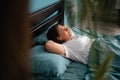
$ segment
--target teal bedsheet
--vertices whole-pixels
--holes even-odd
[[[100,67],[108,57],[108,56],[112,55],[114,56],[111,62],[110,64],[109,62],[109,67],[108,67],[106,71],[106,69],[104,70],[103,68],[103,71],[105,71],[104,76],[102,76],[100,80],[120,80],[120,35],[116,35],[114,36],[110,35],[106,34],[108,35],[99,32],[82,29],[77,30],[75,27],[73,30],[78,33],[83,34],[81,35],[86,35],[92,38],[96,39],[93,45],[92,46],[89,57],[88,64],[88,72],[85,78],[85,80],[94,80],[95,75],[97,74],[99,69]],[[95,72],[96,74],[94,74]]]
[[[93,45],[92,46],[89,57],[88,61],[88,65],[84,65],[84,64],[72,61],[71,62],[67,67],[67,70],[63,73],[64,74],[58,77],[56,77],[50,76],[52,77],[46,76],[41,76],[41,74],[38,74],[36,77],[35,75],[36,80],[94,80],[94,76],[95,76],[94,72],[98,73],[96,72],[98,71],[100,66],[102,65],[105,60],[109,55],[114,54],[114,57],[111,63],[109,64],[110,68],[111,69],[108,69],[105,73],[105,74],[104,79],[100,79],[102,80],[120,80],[120,35],[113,36],[111,35],[107,35],[99,32],[93,31],[82,29],[73,28],[72,30],[74,31],[76,35],[80,35],[78,34],[89,36],[91,38],[92,38],[96,39]],[[106,76],[108,78],[106,79],[105,78]],[[95,58],[92,57],[94,56]]]
[[[101,37],[96,39],[95,43],[93,44],[90,54],[88,62],[89,61],[88,65],[89,65],[88,73],[89,72],[86,77],[86,80],[93,80],[93,79],[95,75],[92,73],[94,72],[98,73],[97,72],[99,68],[103,63],[106,59],[107,57],[108,59],[108,56],[112,55],[114,56],[110,64],[109,63],[109,67],[107,69],[109,70],[105,70],[104,76],[103,76],[102,80],[104,80],[104,78],[110,80],[120,80],[120,40],[118,40],[118,38],[111,36],[101,35]],[[93,59],[92,55],[93,56],[94,54],[95,58]],[[94,64],[94,67],[91,66]]]
[[[87,73],[87,70],[88,66],[78,62],[70,61],[72,62],[68,65],[67,69],[64,74],[59,77],[54,77],[42,76],[38,75],[36,76],[36,80],[84,80]]]

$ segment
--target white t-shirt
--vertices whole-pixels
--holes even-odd
[[[68,41],[64,43],[63,44],[63,45],[65,49],[66,57],[73,60],[81,62],[85,64],[87,64],[89,52],[90,50],[90,48],[94,40],[95,39],[90,39],[89,37],[85,36],[76,36],[72,38],[73,39]]]

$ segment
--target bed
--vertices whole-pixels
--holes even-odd
[[[59,24],[63,25],[64,23],[64,3],[61,1],[55,3],[38,11],[31,14],[30,15],[31,30],[32,40],[33,38],[32,44],[34,45],[32,45],[30,57],[31,61],[32,70],[34,77],[35,80],[93,80],[94,76],[94,72],[98,70],[100,65],[101,65],[109,54],[110,56],[112,52],[113,54],[114,52],[115,56],[110,65],[111,69],[105,72],[105,73],[109,78],[109,80],[119,80],[120,78],[120,61],[119,63],[120,55],[120,35],[113,36],[109,35],[105,35],[105,34],[93,31],[92,32],[88,30],[76,28],[75,27],[73,28],[72,29],[76,36],[77,35],[85,35],[96,39],[96,40],[91,49],[89,58],[88,63],[88,65],[86,65],[82,63],[73,61],[64,57],[60,55],[54,54],[49,53],[45,50],[44,45],[46,43],[47,39],[46,35],[47,31],[50,27],[52,27],[57,24]],[[98,58],[96,60],[96,58],[93,60],[92,54],[93,55]],[[94,62],[95,66],[95,67],[92,66]],[[95,60],[97,61],[95,62],[94,60]],[[96,54],[95,52],[96,50]],[[109,51],[106,51],[107,50]]]

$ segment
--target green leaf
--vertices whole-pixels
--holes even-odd
[[[110,67],[111,66],[109,66],[114,57],[114,53],[111,53],[106,59],[103,63],[99,68],[95,75],[94,80],[102,80],[102,79],[105,75],[105,74],[108,70]]]

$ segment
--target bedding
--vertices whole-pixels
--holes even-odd
[[[80,29],[80,34],[83,34],[88,36],[92,38],[95,38],[96,40],[92,46],[89,57],[88,62],[88,72],[85,78],[85,80],[93,80],[95,76],[94,72],[95,73],[97,73],[101,65],[103,65],[103,63],[108,57],[109,56],[111,55],[114,56],[112,62],[110,63],[109,64],[108,70],[105,70],[105,72],[103,78],[100,79],[102,80],[106,79],[111,80],[119,80],[120,78],[120,60],[119,62],[120,58],[120,35],[113,36],[111,35],[107,35],[99,32],[93,31],[82,29]]]
[[[57,77],[63,74],[65,71],[67,67],[70,62],[70,61],[62,56],[55,54],[49,53],[44,50],[44,46],[42,45],[38,45],[40,46],[36,46],[31,49],[31,55],[32,65],[32,69],[33,73],[38,74],[39,74],[47,76],[53,76]]]
[[[48,41],[47,36],[47,31],[52,27],[58,24],[56,23],[55,23],[52,25],[46,30],[39,35],[34,38],[33,40],[33,44],[36,44],[43,45]]]
[[[33,40],[33,44],[35,44],[44,45],[46,42],[48,40],[46,35],[47,31],[46,31],[41,34],[43,35],[40,35],[36,36]]]
[[[34,46],[31,50],[31,58],[32,66],[32,70],[35,75],[38,75],[34,77],[37,79],[35,80],[50,80],[48,79],[53,80],[84,80],[85,76],[87,72],[87,68],[88,66],[84,64],[79,62],[75,62],[66,58],[67,57],[60,56],[62,55],[52,54],[50,53],[45,51],[44,46],[44,45],[47,40],[47,36],[46,38],[47,29],[44,33],[38,36],[34,39],[34,43],[38,43],[38,45]],[[75,32],[76,36],[78,33]]]
[[[38,75],[35,77],[35,80],[85,80],[85,76],[87,73],[87,65],[84,65],[84,64],[72,61],[71,61],[69,65],[67,66],[67,70],[60,76],[59,77],[55,77],[53,76],[49,77]]]
[[[79,62],[72,61],[62,56],[54,54],[47,53],[44,49],[44,43],[47,41],[46,36],[46,32],[36,38],[35,43],[40,43],[40,45],[38,45],[32,48],[31,52],[31,56],[33,73],[38,74],[36,75],[35,76],[36,80],[93,80],[95,75],[94,72],[98,73],[96,72],[103,63],[107,57],[113,53],[115,54],[113,59],[110,65],[110,69],[104,73],[106,74],[104,75],[108,76],[109,80],[119,80],[120,78],[120,60],[119,62],[120,56],[120,35],[112,36],[113,35],[108,35],[98,32],[85,29],[79,29],[75,27],[72,28],[72,29],[76,35],[86,35],[91,38],[96,39],[93,45],[92,46],[89,57],[88,64],[88,65],[83,64]],[[96,58],[97,59],[93,59],[93,55],[92,57],[93,54]],[[50,68],[51,65],[55,64],[56,65],[51,67],[53,68]],[[95,64],[95,67],[91,66],[94,64]],[[43,37],[45,38],[41,38],[41,36]],[[52,61],[54,62],[49,62]],[[63,67],[60,67],[61,66]]]
[[[90,54],[90,57],[88,61],[89,61],[89,72],[91,73],[88,73],[86,80],[92,80],[94,77],[93,73],[95,69],[96,70],[95,72],[97,72],[97,69],[98,71],[100,65],[102,65],[102,64],[108,56],[113,54],[114,52],[114,57],[110,65],[109,64],[109,69],[105,71],[105,75],[110,79],[108,80],[119,80],[120,78],[120,61],[119,63],[120,57],[120,41],[116,39],[113,40],[109,38],[105,37],[105,39],[101,40],[96,40],[96,43],[94,44]],[[92,55],[94,54],[97,59],[96,60],[95,58],[96,62],[92,60]],[[96,67],[92,67],[92,64],[96,64]],[[94,52],[96,51],[97,53],[93,53],[94,50]],[[96,47],[94,46],[99,45]]]

